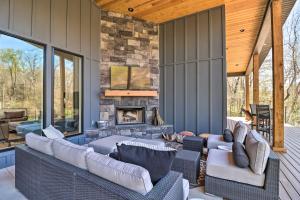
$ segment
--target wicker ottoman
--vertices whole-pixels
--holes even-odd
[[[187,150],[180,150],[182,151],[178,151],[172,165],[172,170],[183,173],[183,177],[186,179],[188,179],[191,184],[197,184],[197,180],[199,176],[200,166],[200,161],[201,153],[199,152]]]
[[[202,155],[203,151],[203,147],[204,139],[196,136],[188,136],[183,139],[183,149],[185,150],[196,151],[201,153]]]

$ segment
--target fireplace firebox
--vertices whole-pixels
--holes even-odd
[[[139,107],[127,106],[124,106],[120,107],[116,107],[116,125],[121,125],[138,124],[144,124],[145,122],[145,107]]]

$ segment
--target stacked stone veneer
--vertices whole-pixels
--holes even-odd
[[[115,110],[116,106],[142,106],[146,108],[146,123],[150,124],[152,120],[152,109],[159,106],[159,101],[158,97],[105,97],[104,94],[105,89],[110,89],[110,66],[133,66],[146,67],[150,68],[151,74],[151,89],[155,90],[159,90],[159,68],[158,64],[159,58],[158,46],[159,42],[158,33],[158,26],[154,24],[121,14],[112,12],[104,11],[104,9],[101,13],[101,66],[100,70],[101,74],[100,112],[100,120],[107,120],[111,126],[115,124]]]

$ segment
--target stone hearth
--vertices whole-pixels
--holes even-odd
[[[172,125],[168,125],[156,126],[145,124],[138,124],[134,125],[120,125],[108,127],[104,129],[93,129],[86,131],[86,136],[92,138],[90,139],[97,138],[102,138],[114,135],[119,135],[132,137],[148,139],[155,139],[162,138],[162,134],[173,134],[174,130]]]

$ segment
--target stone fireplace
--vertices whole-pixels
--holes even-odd
[[[140,124],[144,124],[145,122],[145,107],[141,107],[124,106],[120,107],[116,107],[116,115],[115,113],[116,119],[116,125],[125,125]]]
[[[118,135],[152,139],[157,138],[161,138],[161,134],[174,134],[173,125],[169,125],[155,126],[151,125],[153,120],[153,107],[159,107],[159,96],[131,96],[127,95],[119,96],[106,96],[105,91],[111,89],[111,76],[110,72],[112,66],[121,66],[142,67],[149,68],[150,74],[150,86],[149,90],[159,92],[159,50],[158,25],[151,23],[118,13],[110,12],[102,10],[101,15],[101,56],[100,79],[100,120],[108,122],[108,127],[94,130],[90,132],[96,132],[99,137],[105,137],[113,135]]]
[[[158,43],[159,45],[158,30],[158,25],[151,23],[118,13],[110,12],[102,10],[101,15],[101,64],[100,73],[101,71],[100,84],[100,120],[108,121],[109,126],[132,124],[152,124],[153,110],[154,107],[159,107],[159,97],[131,97],[127,96],[115,97],[111,97],[105,96],[105,90],[111,89],[110,70],[112,66],[119,66],[144,67],[150,69],[150,90],[159,91],[159,65],[158,67],[159,56]],[[139,111],[132,111],[132,108],[138,108]],[[131,110],[124,111],[124,108]]]

